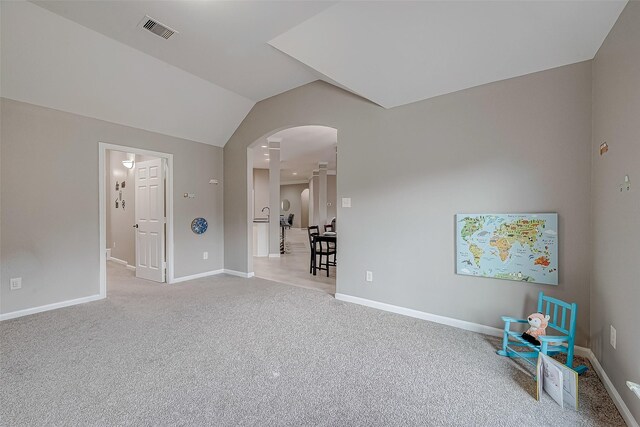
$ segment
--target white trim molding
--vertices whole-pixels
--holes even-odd
[[[403,315],[433,322],[488,335],[499,337],[503,337],[503,330],[497,328],[448,317],[437,315],[416,310],[375,301],[339,293],[335,293],[335,299],[343,301],[353,303]]]
[[[433,314],[407,308],[384,303],[344,294],[336,293],[334,297],[338,300],[361,305],[381,310],[450,326],[470,331],[498,337],[503,337],[503,330],[498,328],[443,316]],[[576,355],[589,359],[595,371],[601,380],[611,398],[629,427],[640,427],[611,381],[602,367],[600,363],[591,349],[574,345]]]
[[[279,253],[271,253],[267,256],[270,258],[280,258],[281,256],[281,254]]]
[[[588,357],[591,363],[613,401],[627,425],[630,427],[640,427],[637,421],[634,417],[619,393],[606,373],[604,369],[595,355],[590,349],[585,349],[588,353]]]
[[[110,249],[108,249],[107,256],[107,261],[111,261],[125,266],[128,269],[134,271],[136,270],[136,267],[129,264],[128,263],[127,261],[116,258],[110,256]]]
[[[254,272],[246,273],[233,270],[223,269],[217,269],[219,270],[214,270],[197,274],[175,278],[169,284],[174,284],[197,279],[207,277],[223,274],[227,274],[244,278],[250,278],[255,276]]]
[[[70,300],[45,305],[11,312],[0,315],[0,321],[12,319],[29,315],[52,310],[99,300],[104,298],[101,294]]]
[[[225,271],[222,269],[218,269],[220,270],[215,270],[196,274],[192,275],[175,278],[170,282],[168,283],[173,284],[184,282],[197,279],[221,274]]]
[[[246,273],[228,269],[224,269],[224,274],[245,278],[250,278],[255,276],[255,273],[253,272]]]

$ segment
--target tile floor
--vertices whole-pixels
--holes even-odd
[[[256,257],[253,258],[255,276],[287,284],[316,290],[331,294],[335,294],[336,273],[336,267],[330,267],[330,273],[328,278],[325,271],[321,271],[315,276],[309,273],[310,250],[307,230],[293,228],[286,231],[286,235],[288,246],[288,253],[282,254],[280,258]]]

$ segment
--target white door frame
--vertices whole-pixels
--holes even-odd
[[[98,167],[99,181],[99,233],[100,285],[100,297],[106,298],[106,225],[105,162],[107,150],[111,150],[156,157],[166,159],[167,169],[166,174],[167,186],[166,190],[167,222],[166,248],[167,266],[167,271],[166,280],[168,284],[174,283],[174,255],[173,222],[173,154],[159,152],[102,142],[99,142],[99,163]]]

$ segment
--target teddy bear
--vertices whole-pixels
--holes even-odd
[[[530,327],[527,331],[523,333],[522,338],[528,342],[535,345],[541,345],[540,340],[539,342],[538,337],[546,335],[546,330],[550,317],[549,315],[544,315],[541,313],[534,313],[528,316],[527,320],[530,326]]]

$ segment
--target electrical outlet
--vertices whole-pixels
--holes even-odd
[[[373,280],[373,275],[372,271],[366,271],[366,276],[365,280],[368,282],[372,282]]]
[[[203,260],[207,260],[208,258],[208,252],[206,251],[204,252],[203,253]]]
[[[112,248],[116,248],[116,243],[114,240],[112,247]]]
[[[10,289],[12,290],[16,290],[21,289],[22,285],[21,279],[20,277],[18,278],[11,278],[10,281]]]
[[[610,329],[610,343],[613,348],[616,349],[616,330],[611,324]]]

